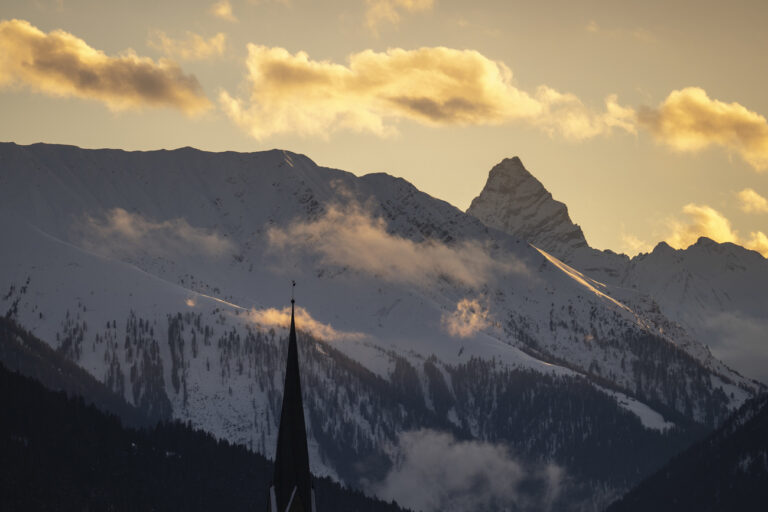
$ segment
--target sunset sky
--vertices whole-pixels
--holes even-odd
[[[115,2],[91,0],[3,0],[0,11],[0,140],[24,144],[42,142],[141,150],[191,146],[210,151],[256,151],[279,148],[305,154],[320,164],[362,174],[381,171],[405,178],[424,191],[464,209],[483,187],[490,168],[504,158],[516,155],[570,211],[592,246],[633,254],[651,249],[660,239],[684,248],[700,235],[739,243],[768,255],[768,57],[768,4],[764,0],[623,2],[616,0],[571,1],[343,0],[213,0]]]

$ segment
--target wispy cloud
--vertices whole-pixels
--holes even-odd
[[[138,57],[131,49],[116,57],[111,57],[89,46],[81,39],[61,30],[56,30],[46,34],[26,21],[13,19],[0,22],[0,86],[26,86],[33,90],[55,96],[76,97],[101,101],[114,110],[144,107],[173,107],[192,115],[205,110],[211,106],[196,78],[183,73],[176,63],[163,59],[157,62],[145,57]]]
[[[322,323],[314,319],[305,308],[300,307],[296,307],[295,316],[296,325],[298,329],[308,332],[314,337],[328,341],[349,340],[357,340],[367,338],[365,334],[357,332],[345,332],[334,329],[331,325]],[[290,307],[279,309],[272,308],[262,309],[253,309],[249,311],[248,316],[249,320],[256,324],[267,328],[271,327],[288,328],[290,325],[291,311]]]
[[[631,256],[635,255],[642,252],[649,252],[653,249],[653,245],[644,240],[641,239],[634,235],[622,231],[621,238],[622,245],[621,249],[623,252]]]
[[[372,274],[387,280],[417,284],[425,284],[441,278],[448,278],[469,286],[478,287],[499,273],[514,272],[527,275],[528,271],[523,263],[509,260],[502,262],[493,259],[484,246],[477,242],[463,242],[449,245],[436,241],[417,242],[388,233],[384,219],[373,217],[358,206],[343,208],[331,205],[320,219],[307,222],[296,222],[285,228],[271,228],[268,232],[269,243],[274,251],[294,251],[319,255],[321,263],[348,268]]]
[[[398,24],[401,20],[403,12],[413,13],[427,11],[433,8],[435,0],[366,0],[367,5],[366,16],[366,26],[375,33],[377,33],[379,25],[384,22],[394,24]]]
[[[747,213],[768,213],[768,200],[759,194],[754,190],[750,188],[746,188],[738,193],[741,204],[740,206],[742,210]]]
[[[615,27],[607,28],[600,25],[594,20],[591,20],[586,26],[586,31],[594,34],[598,34],[612,38],[631,38],[644,43],[652,43],[657,41],[657,37],[650,31],[644,28],[639,27],[633,28],[623,28]]]
[[[504,446],[477,441],[458,441],[450,434],[427,430],[402,433],[399,437],[395,455],[395,464],[383,481],[368,486],[369,490],[385,500],[394,500],[406,507],[424,512],[462,512],[470,510],[550,510],[560,494],[565,472],[557,465],[547,465],[534,468],[515,459]]]
[[[705,90],[697,87],[689,87],[684,89],[673,91],[658,108],[643,108],[638,111],[638,121],[651,131],[659,142],[679,151],[688,152],[696,152],[713,145],[720,146],[736,152],[757,171],[768,169],[768,122],[764,116],[758,114],[735,102],[727,103],[709,98]]]
[[[113,208],[101,216],[87,216],[75,226],[76,233],[85,247],[98,253],[121,257],[144,253],[162,255],[200,254],[208,256],[220,257],[233,252],[236,248],[233,243],[211,230],[192,226],[184,219],[180,218],[162,221],[151,220],[139,214],[129,212],[121,208]]]
[[[633,109],[621,106],[615,96],[607,96],[603,112],[593,111],[574,95],[560,92],[547,86],[541,86],[532,94],[514,86],[510,69],[503,63],[491,60],[476,51],[435,47],[412,50],[390,49],[385,52],[364,51],[350,56],[348,65],[313,60],[304,52],[292,54],[285,49],[249,44],[247,62],[250,98],[235,98],[225,91],[220,92],[219,99],[223,109],[232,120],[258,140],[280,132],[325,137],[337,130],[368,132],[381,136],[390,136],[397,133],[395,122],[407,120],[430,126],[461,125],[492,125],[518,121],[527,123],[547,132],[578,140],[608,133],[615,128],[635,133],[635,114]]]
[[[462,338],[467,338],[474,335],[490,325],[488,310],[476,299],[471,299],[465,298],[457,303],[455,311],[448,314],[443,314],[441,321],[443,328],[452,336]]]
[[[201,60],[208,59],[222,55],[226,48],[226,42],[227,38],[225,33],[218,33],[212,37],[206,38],[198,34],[187,31],[185,39],[174,39],[170,37],[162,31],[156,31],[151,36],[148,42],[150,46],[164,53],[165,55],[183,60]]]
[[[237,22],[238,20],[234,14],[231,4],[229,0],[221,0],[211,5],[209,11],[212,15],[220,19],[231,22]]]
[[[731,222],[722,213],[707,205],[698,205],[692,203],[684,206],[682,211],[687,217],[685,221],[675,220],[670,221],[670,234],[665,240],[671,247],[683,249],[695,243],[699,237],[707,237],[719,243],[731,242],[759,252],[764,256],[768,258],[768,237],[761,231],[751,232],[748,238],[742,238],[732,226]]]

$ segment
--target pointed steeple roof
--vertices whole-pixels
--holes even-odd
[[[283,399],[278,436],[273,482],[275,500],[278,512],[286,512],[290,503],[290,510],[299,510],[308,511],[312,510],[312,500],[311,477],[309,468],[308,449],[299,370],[297,342],[294,315],[294,302],[291,298],[291,319]]]

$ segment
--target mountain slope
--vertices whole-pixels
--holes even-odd
[[[275,442],[290,279],[298,280],[298,329],[303,330],[302,359],[312,470],[362,485],[391,474],[402,433],[427,428],[448,432],[458,440],[478,440],[511,447],[524,464],[554,463],[573,475],[571,509],[602,505],[704,430],[713,427],[759,388],[716,361],[694,338],[668,327],[672,323],[631,290],[616,290],[593,280],[549,254],[421,192],[403,180],[380,174],[361,176],[319,167],[306,157],[282,151],[212,154],[189,149],[141,153],[53,146],[1,144],[0,161],[0,234],[12,242],[0,255],[0,309],[145,412],[162,412],[268,455]]]
[[[45,389],[38,382],[11,372],[0,363],[0,408],[14,413],[0,415],[0,508],[7,510],[41,511],[122,510],[253,510],[266,503],[269,483],[273,469],[271,462],[240,447],[216,440],[210,435],[178,423],[164,423],[147,430],[124,429],[115,418],[84,404],[81,397],[71,397]],[[324,510],[351,511],[363,510],[396,512],[403,509],[345,489],[327,479],[316,479],[315,483],[318,505]]]
[[[661,511],[693,510],[702,511],[717,511],[726,510],[755,511],[764,510],[768,494],[768,489],[765,484],[768,479],[768,396],[764,395],[748,402],[716,432],[679,455],[617,502],[611,505],[605,512],[622,512],[656,510]]]
[[[144,414],[128,404],[125,400],[70,360],[53,350],[50,346],[31,335],[9,318],[0,317],[0,363],[10,370],[39,381],[49,389],[64,392],[71,397],[81,397],[87,404],[91,404],[108,414],[118,416],[123,424],[132,427],[145,427],[154,425],[158,420],[170,420],[170,416],[162,417],[154,417]]]

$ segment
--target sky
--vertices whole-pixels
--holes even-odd
[[[94,0],[3,0],[0,11],[0,140],[25,144],[40,142],[141,150],[191,146],[210,151],[257,151],[278,148],[305,154],[319,164],[356,173],[384,172],[405,178],[419,188],[464,210],[481,190],[491,168],[505,157],[517,156],[568,209],[593,247],[631,254],[649,250],[662,239],[682,249],[701,236],[738,243],[768,256],[768,95],[764,92],[768,74],[768,3],[761,0],[572,1],[336,0],[210,0],[109,2]]]

